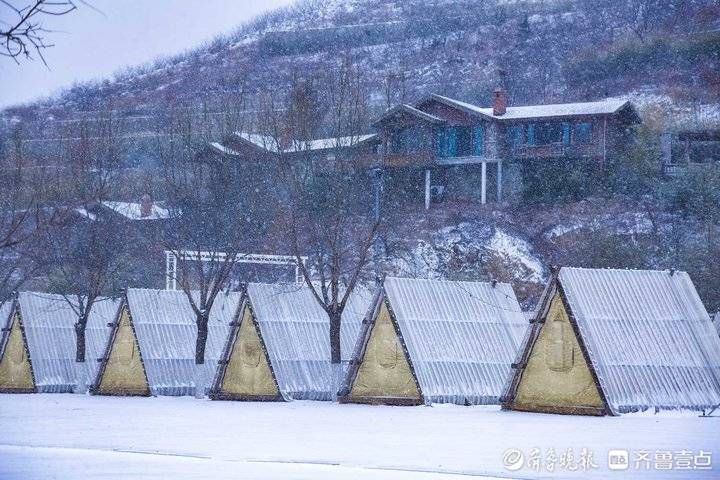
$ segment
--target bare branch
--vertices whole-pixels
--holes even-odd
[[[83,0],[35,0],[24,6],[20,7],[14,5],[8,0],[0,0],[0,10],[4,9],[9,11],[16,18],[9,22],[4,22],[8,26],[0,28],[0,56],[8,57],[19,63],[20,57],[31,61],[35,53],[46,66],[47,64],[43,55],[43,51],[55,45],[46,42],[46,36],[53,32],[44,27],[43,20],[48,17],[64,16],[76,10],[78,2],[87,5]]]

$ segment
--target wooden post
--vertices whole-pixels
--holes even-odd
[[[425,176],[425,206],[426,210],[429,210],[430,206],[431,194],[431,173],[430,169],[426,169]]]
[[[486,194],[487,184],[487,162],[483,161],[481,164],[481,204],[486,204],[487,198]]]
[[[498,159],[497,166],[497,201],[498,203],[502,201],[502,161]]]

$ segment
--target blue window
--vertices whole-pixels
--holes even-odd
[[[563,145],[569,145],[570,143],[571,124],[568,122],[563,122],[562,125],[562,141]]]
[[[575,124],[574,129],[574,137],[573,141],[577,144],[586,144],[591,143],[592,139],[592,124],[587,122]]]
[[[535,145],[535,125],[531,123],[532,124],[528,124],[527,129],[527,144],[530,145]]]
[[[457,152],[457,129],[454,127],[449,127],[446,132],[447,143],[446,146],[447,148],[445,154],[449,157],[456,156]]]
[[[444,129],[440,129],[438,135],[439,157],[452,157],[457,155],[457,129],[454,127],[449,127]]]
[[[473,129],[473,155],[478,156],[482,156],[484,148],[484,132],[482,126],[474,126]]]

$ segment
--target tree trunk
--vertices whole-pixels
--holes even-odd
[[[197,327],[198,331],[196,345],[195,363],[198,365],[201,365],[205,363],[205,350],[207,341],[208,333],[208,316],[202,313],[197,316]]]
[[[203,398],[205,394],[205,386],[206,382],[205,375],[205,352],[208,335],[208,325],[209,317],[205,312],[201,312],[197,317],[196,323],[197,321],[198,332],[196,344],[195,367],[194,383],[195,387],[195,398]]]
[[[330,321],[330,336],[331,358],[331,364],[341,364],[341,341],[340,337],[341,327],[341,313],[334,312],[329,315]]]
[[[332,393],[333,399],[337,399],[337,395],[341,385],[343,378],[341,359],[341,342],[340,338],[341,326],[341,315],[337,313],[329,314],[330,320],[330,335],[331,357]]]
[[[74,325],[76,336],[76,362],[80,363],[85,362],[86,356],[86,328],[87,322],[84,317],[79,317],[78,322]]]

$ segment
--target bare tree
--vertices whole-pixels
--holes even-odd
[[[86,332],[88,320],[94,305],[103,298],[115,295],[125,286],[128,261],[126,247],[129,243],[128,232],[118,218],[103,213],[102,206],[103,202],[110,199],[113,185],[117,182],[119,169],[119,140],[112,114],[108,114],[100,123],[100,132],[91,132],[85,123],[79,124],[78,140],[68,141],[63,156],[63,164],[67,167],[60,177],[54,208],[58,215],[52,227],[45,230],[44,241],[44,250],[47,254],[49,290],[61,294],[78,319],[75,324],[76,342],[76,362],[86,362]],[[118,241],[124,237],[127,241]]]
[[[118,239],[123,237],[125,231],[112,219],[98,216],[91,220],[73,220],[66,218],[62,225],[52,229],[48,239],[48,245],[52,250],[48,284],[50,291],[60,293],[77,318],[75,325],[76,343],[76,362],[86,362],[86,330],[91,311],[96,303],[114,296],[126,285],[126,277],[127,255]]]
[[[210,312],[218,294],[231,286],[230,281],[237,261],[251,241],[261,236],[265,228],[263,191],[257,188],[258,176],[253,174],[253,167],[249,164],[238,166],[219,157],[208,158],[198,155],[210,141],[241,128],[236,106],[242,100],[236,96],[234,101],[223,106],[216,122],[220,130],[207,129],[208,122],[203,120],[204,127],[195,124],[192,109],[168,109],[159,130],[157,146],[162,165],[162,176],[174,227],[164,238],[164,246],[177,260],[176,280],[186,296],[196,318],[197,330],[195,361],[198,365],[204,364]]]
[[[43,50],[55,45],[46,42],[46,36],[53,32],[44,27],[43,21],[49,17],[55,17],[69,14],[77,9],[78,3],[86,3],[81,0],[35,0],[18,5],[19,2],[8,0],[0,0],[0,10],[9,11],[15,18],[9,21],[0,21],[0,55],[11,58],[18,62],[18,58],[32,59],[34,53],[46,64],[43,54]]]
[[[374,215],[370,168],[374,157],[359,148],[360,134],[367,128],[369,111],[363,72],[347,58],[338,68],[313,81],[296,79],[284,109],[260,109],[266,117],[259,124],[275,127],[275,131],[265,131],[270,135],[284,134],[292,140],[291,147],[280,152],[281,163],[288,192],[284,200],[287,231],[286,241],[288,248],[296,258],[304,280],[318,303],[328,315],[330,352],[336,383],[341,379],[341,343],[340,338],[342,315],[349,299],[370,264],[371,250],[380,226],[380,217]],[[318,128],[332,143],[330,151],[324,150],[320,156],[315,153],[306,125],[319,124]],[[303,255],[309,257],[306,265],[302,260]],[[322,118],[317,118],[317,112],[325,112]],[[282,139],[278,138],[276,144],[283,145]]]
[[[38,270],[41,265],[37,257],[37,241],[43,231],[54,219],[54,212],[47,208],[48,186],[48,178],[46,170],[32,161],[31,156],[26,152],[22,129],[16,129],[11,133],[5,155],[0,156],[0,181],[4,187],[0,191],[0,302],[4,301]]]
[[[675,2],[667,0],[616,0],[604,2],[594,2],[590,0],[581,0],[578,7],[592,23],[595,31],[599,29],[605,33],[607,40],[612,41],[616,32],[629,32],[642,42],[646,41],[649,34],[663,30],[671,32],[683,14],[689,14],[691,9],[697,7],[691,2]]]

